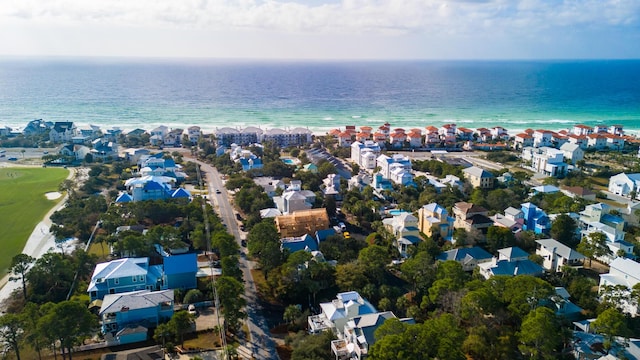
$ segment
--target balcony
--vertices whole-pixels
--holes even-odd
[[[308,318],[309,333],[312,334],[319,333],[328,330],[332,329],[334,325],[331,321],[329,321],[323,313],[318,315],[310,316]]]
[[[351,352],[349,351],[347,342],[344,340],[335,340],[331,342],[331,345],[332,353],[335,354],[336,358],[342,360],[348,359],[350,358],[350,354]]]

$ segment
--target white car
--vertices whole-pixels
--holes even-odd
[[[190,304],[188,307],[188,313],[194,316],[197,315],[197,311],[195,306],[194,304]]]

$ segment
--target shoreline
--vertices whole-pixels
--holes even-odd
[[[541,129],[553,131],[570,130],[574,125],[583,124],[592,127],[596,125],[622,125],[626,135],[640,136],[640,120],[631,124],[624,122],[617,123],[613,121],[578,121],[550,119],[546,125],[540,120],[533,120],[529,123],[521,120],[515,120],[510,124],[524,125],[508,127],[509,121],[497,121],[493,124],[489,121],[480,120],[476,121],[472,120],[436,120],[428,122],[409,122],[405,120],[394,123],[394,120],[374,119],[357,117],[350,121],[336,120],[338,119],[322,120],[328,125],[324,126],[310,126],[301,123],[284,126],[277,126],[273,123],[265,124],[238,122],[233,122],[218,124],[208,124],[181,122],[165,122],[141,123],[137,126],[127,123],[106,125],[102,125],[97,122],[74,122],[77,128],[87,128],[91,126],[98,126],[102,131],[117,128],[125,134],[136,129],[142,129],[148,132],[159,126],[164,125],[171,129],[183,128],[185,134],[189,126],[200,126],[202,134],[213,134],[217,129],[226,128],[242,129],[250,127],[256,127],[265,131],[272,129],[281,129],[288,130],[296,128],[304,128],[310,130],[314,136],[326,136],[331,129],[343,129],[347,126],[355,126],[357,130],[362,126],[369,126],[375,129],[387,122],[394,128],[403,128],[407,130],[417,128],[422,130],[431,125],[438,127],[450,123],[474,130],[480,128],[490,128],[500,126],[506,129],[509,135],[513,136],[527,129]],[[2,123],[0,126],[7,126],[13,129],[21,131],[28,123],[28,121],[23,124]],[[54,122],[59,120],[48,120],[43,118],[44,121]],[[632,127],[628,125],[636,125],[637,127]]]

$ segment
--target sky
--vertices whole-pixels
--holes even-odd
[[[0,4],[0,56],[83,56],[187,58],[319,59],[612,59],[640,58],[640,0],[233,0],[2,0]]]

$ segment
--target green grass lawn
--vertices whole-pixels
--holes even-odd
[[[45,195],[48,192],[58,191],[58,186],[69,174],[69,170],[58,168],[0,168],[0,243],[2,247],[0,254],[0,277],[4,275],[10,265],[12,257],[20,253],[34,228],[43,218],[46,214],[60,199],[54,200],[48,200]]]

